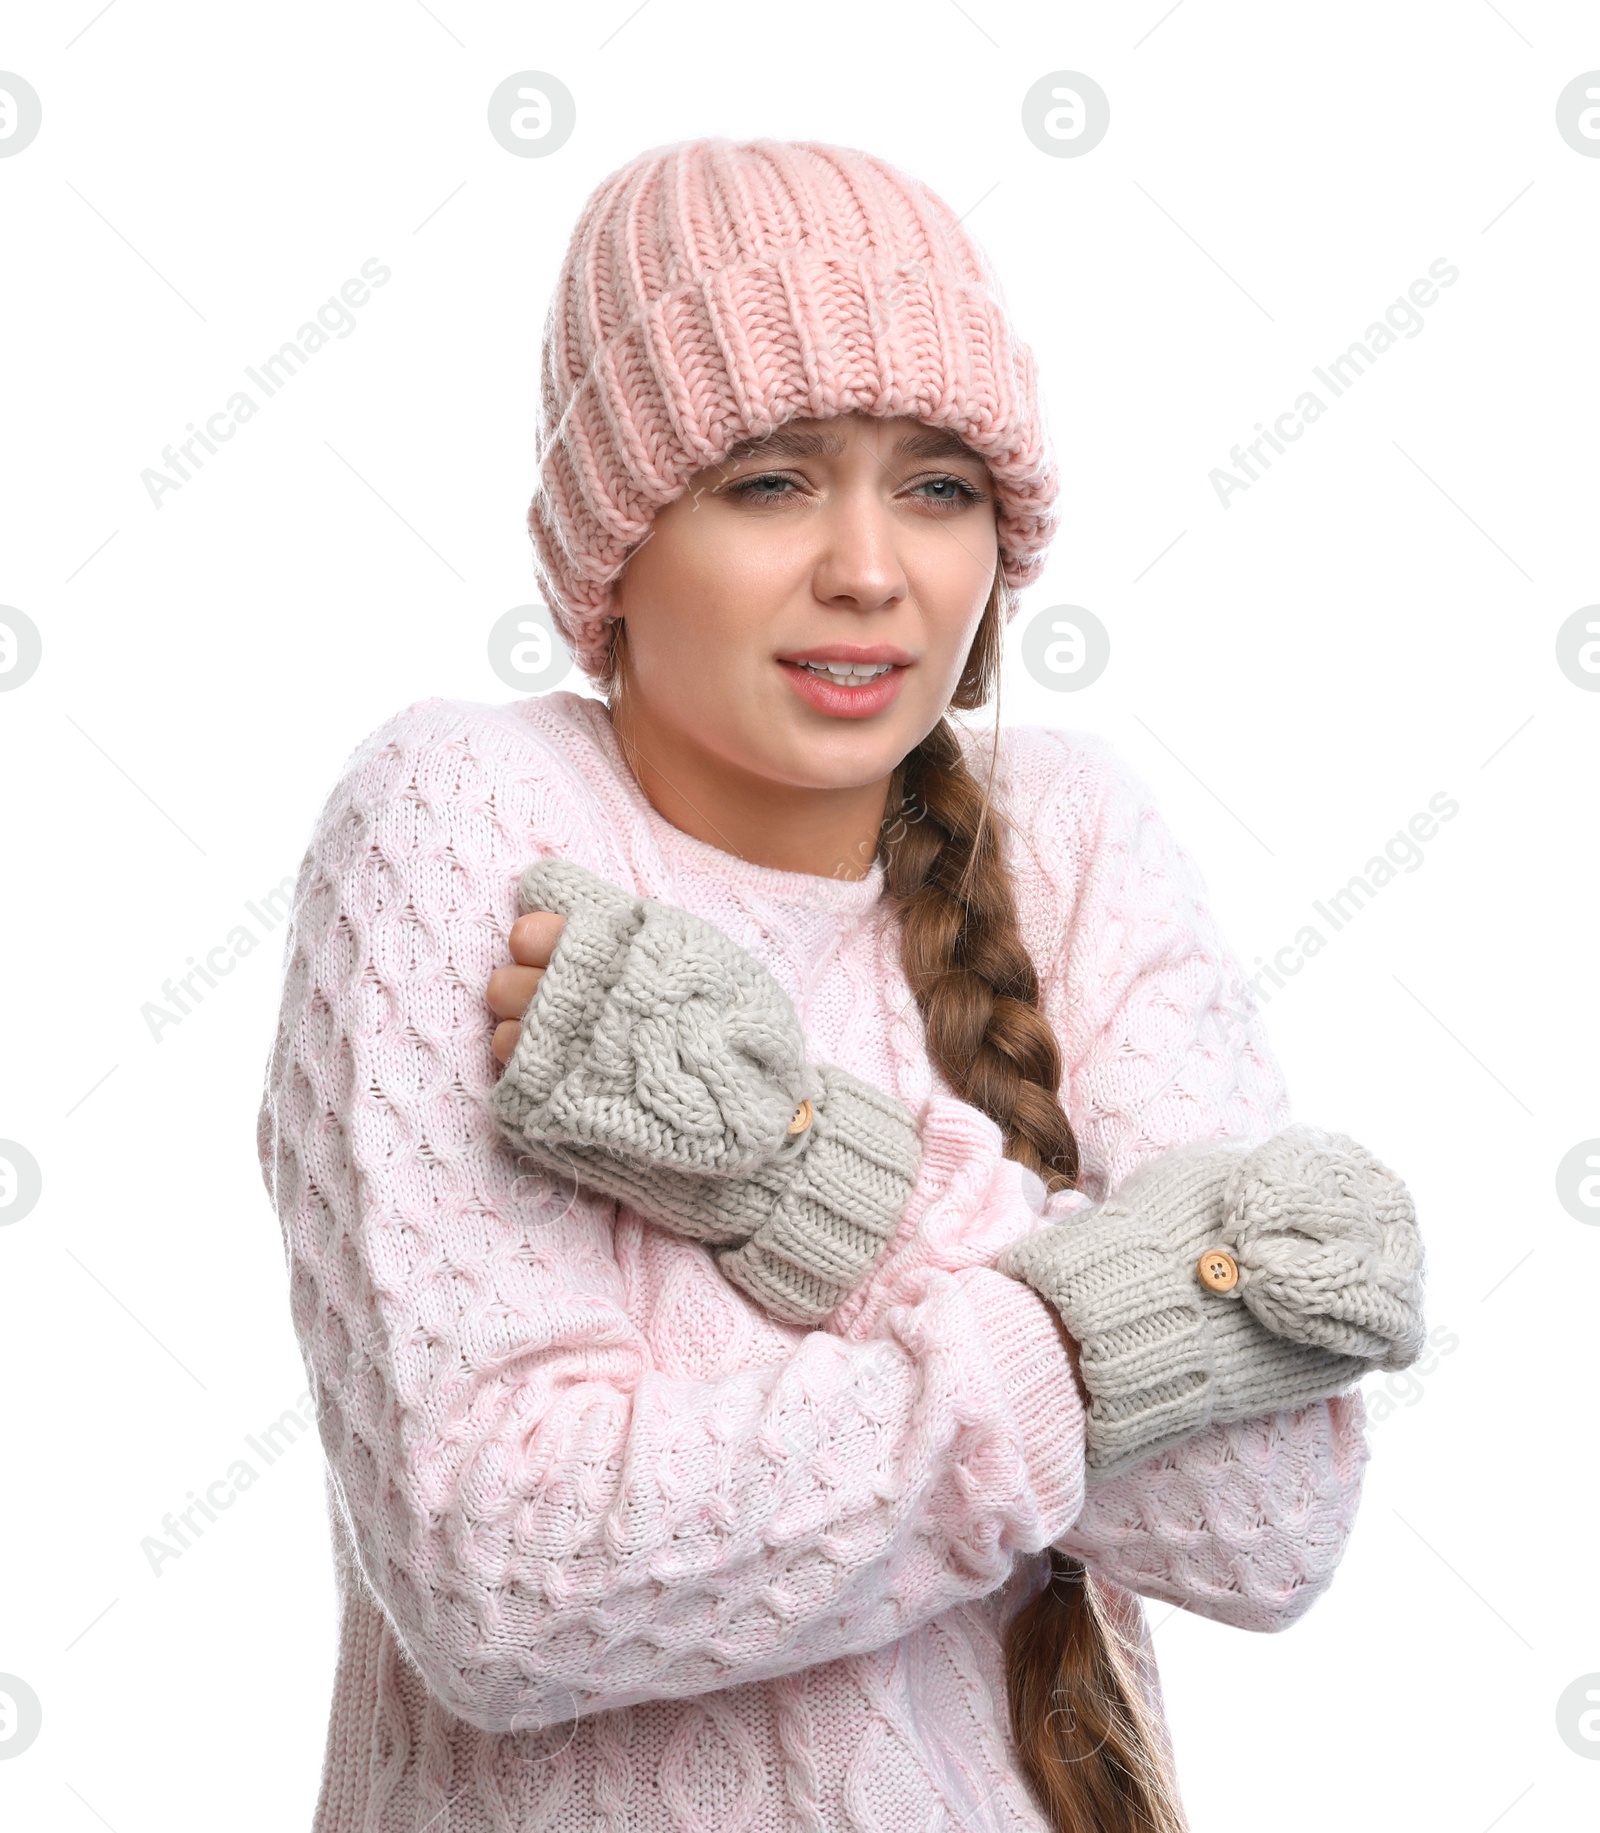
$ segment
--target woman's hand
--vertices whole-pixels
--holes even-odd
[[[533,998],[543,972],[547,968],[566,919],[555,912],[535,910],[518,917],[509,933],[509,949],[515,965],[498,967],[491,973],[487,986],[487,1003],[494,1016],[502,1021],[496,1026],[492,1041],[493,1052],[502,1067],[509,1061],[518,1041],[521,1020]]]
[[[817,1324],[858,1284],[889,1242],[915,1181],[921,1152],[916,1118],[899,1099],[839,1066],[809,1061],[802,1024],[787,993],[759,961],[708,920],[666,902],[624,890],[573,861],[544,857],[526,868],[518,887],[519,918],[511,933],[516,964],[492,975],[488,999],[500,1023],[493,1044],[504,1068],[487,1099],[494,1121],[522,1157],[626,1205],[651,1222],[714,1248],[726,1276],[770,1311],[793,1322]]]
[[[1028,1282],[1053,1306],[1082,1350],[1078,1365],[1090,1391],[1086,1457],[1091,1479],[1112,1476],[1205,1427],[1301,1406],[1345,1391],[1374,1369],[1401,1370],[1417,1360],[1424,1345],[1424,1255],[1411,1196],[1400,1179],[1352,1137],[1296,1123],[1252,1146],[1236,1140],[1186,1142],[1142,1160],[1105,1201],[1026,1236],[998,1256],[997,1269]]]

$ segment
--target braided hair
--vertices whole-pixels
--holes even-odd
[[[903,968],[923,1017],[928,1050],[955,1093],[996,1120],[1008,1154],[1039,1174],[1049,1190],[1075,1187],[1079,1171],[1078,1145],[1059,1094],[1063,1068],[1058,1040],[1040,1010],[1038,973],[1021,934],[1005,850],[1004,824],[991,799],[995,749],[984,786],[971,774],[956,729],[943,717],[892,772],[878,844],[890,908],[899,917]],[[1083,1563],[1052,1548],[1045,1587],[1010,1621],[1005,1648],[1009,1716],[1019,1760],[1056,1833],[1188,1833],[1165,1749],[1146,1699],[1135,1655],[1111,1605]],[[998,572],[950,707],[967,711],[985,704],[997,688],[1007,596]],[[617,683],[626,673],[625,620],[617,619],[611,630],[608,678]]]
[[[1004,1133],[1006,1154],[1038,1173],[1050,1190],[1075,1187],[1079,1171],[1078,1145],[1059,1094],[1063,1070],[1059,1042],[1040,1010],[1038,972],[1021,935],[1002,828],[991,801],[995,749],[985,786],[973,776],[950,720],[942,719],[899,765],[891,779],[879,848],[888,899],[900,917],[902,965],[922,1013],[929,1053],[956,1094],[992,1117]],[[1083,1562],[1052,1549],[1046,1586],[1012,1618],[1004,1648],[1009,1712],[1019,1760],[1058,1833],[1185,1833],[1185,1818],[1130,1647],[1106,1599]],[[951,704],[965,710],[985,705],[998,683],[1006,588],[998,575]]]

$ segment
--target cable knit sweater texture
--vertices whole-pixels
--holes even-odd
[[[1139,1595],[1259,1632],[1292,1624],[1328,1586],[1350,1535],[1368,1452],[1360,1391],[1201,1431],[1121,1475],[1086,1483],[1083,1414],[1049,1307],[992,1262],[1040,1221],[992,1120],[958,1100],[929,1060],[881,884],[756,867],[674,828],[642,797],[597,700],[562,691],[501,706],[429,699],[400,712],[360,745],[324,806],[300,871],[259,1133],[262,1169],[283,1229],[293,1317],[319,1412],[341,1603],[340,1640],[316,1833],[1046,1833],[1010,1749],[1000,1644],[1009,1613],[1040,1584],[1051,1544],[1084,1558],[1107,1588],[1159,1718],[1162,1697]],[[774,1319],[721,1275],[709,1249],[520,1161],[487,1110],[498,1073],[483,990],[506,950],[522,869],[544,855],[574,860],[619,885],[702,914],[762,961],[794,1000],[814,1060],[841,1064],[922,1116],[923,1165],[889,1251],[821,1330]],[[1194,1139],[1263,1140],[1290,1118],[1281,1077],[1207,904],[1205,883],[1126,764],[1096,737],[1024,726],[1003,731],[995,793],[1018,826],[1013,868],[1023,929],[1063,1051],[1087,1199],[1100,1199],[1151,1153]],[[987,735],[966,740],[986,769]]]

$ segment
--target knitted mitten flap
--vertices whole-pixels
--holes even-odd
[[[1087,1465],[1096,1478],[1114,1474],[1207,1426],[1276,1411],[1346,1390],[1374,1367],[1407,1367],[1421,1349],[1420,1256],[1402,1187],[1352,1140],[1294,1127],[1253,1151],[1229,1142],[1199,1142],[1169,1149],[1141,1163],[1105,1202],[1049,1224],[1013,1246],[998,1262],[1000,1270],[1030,1283],[1054,1306],[1079,1344],[1083,1382],[1089,1393]],[[1202,1257],[1238,1248],[1233,1289],[1218,1291],[1199,1276]]]
[[[518,889],[522,909],[557,911],[567,921],[523,1021],[519,1041],[493,1098],[501,1119],[552,1142],[569,1141],[702,1173],[745,1173],[780,1151],[800,1100],[821,1091],[806,1062],[803,1032],[789,998],[763,966],[704,918],[663,902],[626,893],[573,862],[546,858],[525,870]]]
[[[619,890],[572,862],[544,859],[524,872],[519,891],[522,910],[556,910],[567,921],[523,1019],[517,1045],[489,1101],[501,1131],[538,1164],[615,1198],[673,1232],[717,1246],[724,1273],[770,1311],[794,1322],[818,1323],[864,1278],[894,1233],[921,1164],[915,1117],[898,1100],[839,1067],[807,1062],[802,1028],[787,995],[764,967],[711,923],[675,906]]]
[[[1360,1357],[1385,1370],[1403,1370],[1421,1355],[1425,1333],[1422,1298],[1425,1257],[1412,1200],[1404,1183],[1352,1137],[1301,1124],[1283,1130],[1243,1157],[1234,1168],[1223,1195],[1224,1217],[1217,1237],[1238,1262],[1238,1284],[1223,1297],[1237,1297],[1267,1327],[1283,1337]]]

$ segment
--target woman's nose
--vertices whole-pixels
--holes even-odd
[[[898,551],[893,517],[874,491],[842,495],[821,518],[821,546],[814,573],[814,592],[819,601],[849,609],[874,610],[894,605],[907,596],[909,587]]]

